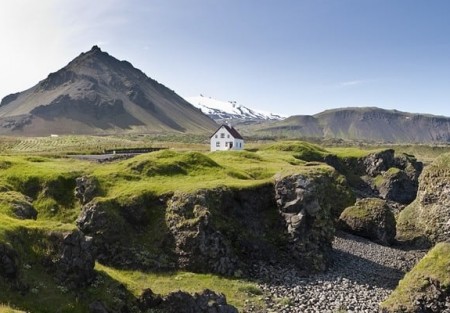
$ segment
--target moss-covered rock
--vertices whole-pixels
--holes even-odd
[[[345,209],[340,216],[340,224],[342,229],[359,236],[365,237],[382,244],[388,245],[393,243],[396,233],[396,223],[394,215],[389,207],[384,200],[373,198],[366,198],[356,202],[356,204]]]
[[[183,269],[187,269],[199,272],[213,272],[225,275],[232,275],[237,269],[237,264],[238,260],[230,243],[225,236],[212,225],[211,209],[221,210],[223,206],[221,202],[222,196],[220,192],[215,192],[201,191],[194,194],[175,194],[169,201],[166,216],[170,231],[175,240],[175,251],[178,256],[178,266]],[[216,208],[209,208],[216,205]]]
[[[423,242],[434,243],[450,239],[450,155],[446,154],[438,158],[430,165],[425,168],[419,179],[419,187],[417,197],[414,201],[399,214],[397,226],[397,235],[399,240],[413,240]]]
[[[404,204],[409,204],[415,199],[417,191],[417,181],[410,178],[406,172],[395,167],[393,167],[376,177],[375,181],[375,185],[378,190],[379,194],[381,198],[393,201]]]
[[[436,245],[408,274],[400,281],[398,286],[389,297],[386,301],[382,303],[383,312],[448,312],[450,301],[450,242],[444,242]]]
[[[403,154],[396,156],[394,149],[388,149],[361,156],[352,156],[340,157],[336,155],[329,155],[325,156],[324,161],[333,167],[342,174],[346,176],[350,184],[361,197],[380,197],[384,199],[405,204],[409,204],[415,199],[418,185],[418,179],[423,167],[422,163],[417,161],[414,156]]]
[[[6,191],[0,193],[0,212],[12,217],[20,219],[36,219],[38,214],[37,210],[33,206],[32,199],[18,192],[14,191]]]

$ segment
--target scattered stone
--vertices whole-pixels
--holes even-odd
[[[313,274],[303,272],[292,266],[263,264],[259,262],[254,264],[252,276],[261,280],[260,287],[267,295],[264,300],[268,308],[267,312],[284,312],[288,313],[319,312],[381,312],[379,304],[388,297],[405,273],[411,269],[424,255],[424,251],[407,250],[379,245],[366,239],[341,232],[339,232],[334,240],[332,255],[333,263],[327,272]],[[293,305],[280,307],[280,298]],[[259,312],[246,307],[245,312]]]
[[[155,295],[150,289],[146,289],[139,299],[138,298],[139,307],[142,311],[151,310],[156,310],[157,312],[176,313],[236,313],[239,311],[234,307],[228,304],[227,305],[226,297],[222,294],[218,294],[210,290],[206,289],[203,292],[192,295],[186,292],[178,291],[170,293],[166,296],[162,297],[159,295]]]

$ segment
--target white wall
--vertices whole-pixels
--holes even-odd
[[[210,142],[211,151],[237,150],[242,150],[244,147],[244,141],[241,139],[235,139],[228,131],[225,127],[222,127],[211,137]],[[230,150],[230,142],[232,147]]]

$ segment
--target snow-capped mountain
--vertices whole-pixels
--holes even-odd
[[[242,105],[236,103],[236,101],[223,101],[201,95],[200,96],[190,97],[186,97],[185,99],[204,113],[219,123],[232,120],[238,122],[255,122],[271,120],[283,120],[285,117],[271,113],[251,109]]]

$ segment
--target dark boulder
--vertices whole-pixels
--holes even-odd
[[[389,207],[384,200],[373,198],[366,198],[356,202],[356,204],[345,209],[340,216],[340,227],[344,230],[356,235],[361,236],[385,245],[389,245],[394,242],[396,233],[396,223],[394,215]]]
[[[417,181],[412,180],[404,171],[396,168],[392,168],[387,171],[383,173],[377,186],[379,192],[379,196],[384,199],[394,201],[403,204],[408,204],[412,202],[416,198],[418,185]]]

